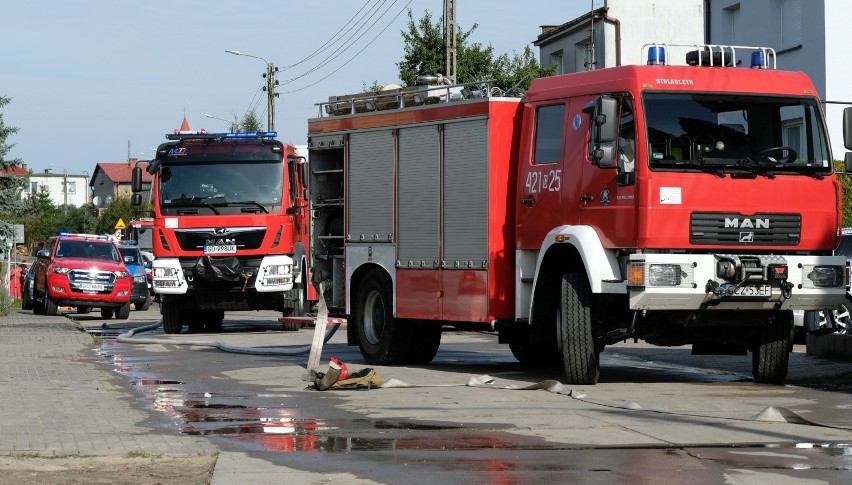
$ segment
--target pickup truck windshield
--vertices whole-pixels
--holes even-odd
[[[667,93],[650,92],[642,95],[647,127],[648,156],[650,168],[656,170],[701,171],[716,173],[737,170],[750,171],[769,176],[788,174],[803,174],[818,177],[831,173],[830,154],[818,105],[813,99],[740,95]]]
[[[247,207],[251,210],[262,210],[267,213],[269,207],[282,205],[283,164],[279,161],[230,162],[204,162],[164,163],[159,176],[159,202],[162,207],[175,207],[208,208],[218,213],[224,207]]]

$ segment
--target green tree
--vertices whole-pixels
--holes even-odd
[[[492,85],[506,91],[526,89],[534,78],[552,74],[555,68],[541,69],[531,49],[527,46],[521,55],[513,52],[511,58],[507,53],[495,58],[494,48],[489,44],[468,43],[468,39],[477,27],[475,23],[470,30],[464,31],[460,26],[456,34],[457,58],[457,83],[471,83],[479,81],[492,81]],[[397,64],[400,80],[407,86],[415,85],[417,75],[431,73],[445,73],[443,22],[442,17],[433,23],[431,13],[427,10],[419,20],[415,21],[412,11],[409,9],[407,29],[402,31],[404,50],[403,59]]]
[[[94,224],[94,233],[99,234],[111,234],[115,232],[115,226],[120,218],[126,223],[132,219],[134,211],[129,196],[117,196],[111,203],[107,205]]]
[[[62,220],[62,211],[52,203],[49,190],[46,186],[42,185],[38,191],[32,194],[26,202],[26,207],[27,213],[31,215],[24,221],[26,240],[27,244],[39,241],[46,241],[49,237],[54,235],[59,231]]]
[[[261,131],[262,129],[261,123],[257,115],[254,110],[250,110],[245,113],[240,121],[238,125],[239,130],[248,132],[253,131]]]
[[[8,142],[8,138],[17,132],[18,128],[5,125],[2,109],[10,102],[11,98],[0,96],[0,171],[0,209],[0,236],[8,238],[14,237],[14,223],[20,220],[25,206],[21,193],[28,183],[28,176],[8,173],[8,170],[17,167],[22,163],[20,159],[7,157],[14,145]]]

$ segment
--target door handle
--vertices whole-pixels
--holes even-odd
[[[527,206],[532,206],[535,202],[535,200],[533,196],[529,196],[521,199],[521,204]]]
[[[580,196],[579,199],[580,201],[585,202],[591,202],[595,199],[594,198],[591,194],[585,194],[587,195]]]

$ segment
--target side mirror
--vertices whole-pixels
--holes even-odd
[[[136,207],[142,205],[142,197],[140,193],[133,193],[131,197],[131,204]]]
[[[597,127],[597,137],[596,141],[599,143],[609,143],[615,141],[617,133],[617,103],[615,99],[607,96],[602,96],[596,99],[594,117],[593,121]]]
[[[142,190],[142,170],[138,165],[132,169],[131,185],[131,189],[134,194],[139,194]]]
[[[593,163],[602,168],[611,168],[616,166],[614,143],[617,137],[618,119],[618,102],[613,98],[603,94],[585,107],[583,111],[591,114],[591,135],[589,156]]]
[[[844,145],[847,150],[852,150],[852,107],[846,107],[843,112],[843,129]],[[847,164],[848,167],[848,161]]]
[[[40,258],[49,259],[50,255],[50,253],[48,249],[42,249],[37,252],[37,257]]]
[[[845,170],[848,173],[852,173],[852,152],[847,152],[846,151],[844,160]]]
[[[146,168],[147,172],[152,175],[158,171],[162,163],[159,159],[154,159],[153,161],[152,159]]]

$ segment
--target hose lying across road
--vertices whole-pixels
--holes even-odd
[[[142,344],[181,345],[214,347],[226,352],[257,355],[276,355],[295,356],[309,353],[312,345],[305,345],[285,347],[245,347],[230,345],[220,341],[198,340],[181,340],[169,338],[157,337],[140,338],[134,337],[136,334],[154,330],[160,327],[162,323],[162,318],[155,323],[134,328],[119,335],[116,339],[119,343]],[[332,337],[340,326],[340,323],[334,323],[327,331],[322,343],[327,343]]]

